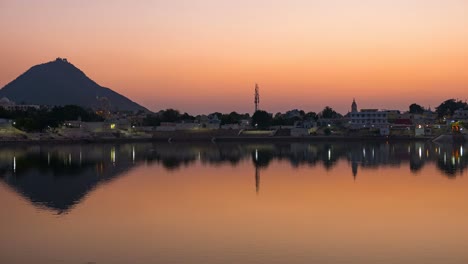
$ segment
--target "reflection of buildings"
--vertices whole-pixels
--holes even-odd
[[[465,145],[440,145],[435,148],[435,150],[437,153],[437,167],[445,172],[448,177],[454,177],[458,174],[462,174],[465,168],[468,164],[468,161],[466,157],[465,151],[467,146]]]
[[[357,175],[358,171],[358,163],[356,161],[352,161],[352,171],[354,180],[356,180]]]
[[[367,143],[361,142],[347,143],[291,143],[269,144],[237,144],[233,143],[213,144],[188,144],[148,143],[113,145],[109,144],[93,145],[38,146],[8,147],[0,148],[0,180],[34,204],[58,212],[65,212],[71,209],[99,185],[104,184],[144,161],[148,164],[154,164],[162,166],[168,170],[174,170],[184,166],[188,167],[197,163],[206,165],[229,164],[236,167],[240,162],[251,162],[255,169],[255,187],[258,194],[260,188],[260,174],[262,169],[266,168],[274,161],[288,161],[293,167],[306,166],[322,166],[327,169],[333,168],[339,160],[347,160],[354,178],[358,177],[358,173],[363,170],[372,170],[384,166],[399,167],[407,163],[411,172],[418,173],[427,163],[433,163],[446,176],[455,177],[463,172],[468,164],[466,153],[466,145],[438,145],[422,142],[391,143],[381,142]]]

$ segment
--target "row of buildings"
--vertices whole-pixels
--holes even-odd
[[[457,109],[450,118],[444,118],[441,123],[437,113],[428,108],[419,113],[403,112],[403,113],[398,110],[362,109],[358,110],[357,104],[354,99],[351,106],[351,111],[344,117],[342,121],[345,121],[346,126],[352,130],[375,129],[379,129],[381,135],[389,135],[391,130],[410,130],[414,129],[415,136],[430,135],[433,129],[450,128],[453,123],[468,121],[468,110],[464,109]]]
[[[468,110],[462,109],[456,110],[453,116],[441,123],[436,113],[429,108],[420,113],[401,112],[397,110],[359,109],[355,100],[353,100],[350,111],[346,115],[330,119],[320,118],[316,120],[305,118],[303,111],[293,110],[284,114],[285,119],[297,119],[293,126],[285,126],[273,127],[273,129],[284,128],[291,128],[291,135],[306,135],[314,133],[321,127],[329,127],[345,129],[347,132],[368,131],[382,135],[399,134],[408,134],[417,136],[432,135],[434,129],[449,129],[451,124],[458,121],[468,122]],[[126,113],[116,113],[106,118],[105,122],[83,122],[79,120],[71,120],[64,123],[62,129],[68,133],[75,133],[77,137],[89,134],[111,135],[118,132],[133,133],[139,132],[143,133],[206,129],[218,129],[243,130],[255,127],[249,119],[242,120],[234,124],[222,124],[216,115],[201,115],[195,120],[176,122],[163,122],[157,127],[146,127],[142,125],[147,113],[130,114]],[[6,98],[0,98],[0,107],[9,111],[20,110],[26,110],[30,108],[38,109],[42,106],[34,105],[23,105],[15,103]]]
[[[38,105],[24,104],[17,104],[14,102],[5,97],[4,97],[0,99],[0,108],[10,111],[25,111],[31,108],[38,109],[40,109],[40,106]]]

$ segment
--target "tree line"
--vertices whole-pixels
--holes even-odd
[[[460,100],[454,99],[448,99],[435,108],[435,112],[437,113],[438,118],[449,117],[453,116],[455,111],[461,109],[468,110],[468,106],[467,102],[464,102]],[[426,111],[428,111],[428,109],[426,109],[420,105],[415,103],[414,103],[409,106],[409,113],[416,114],[422,114]]]
[[[39,108],[41,109],[29,108],[25,110],[14,110],[10,111],[0,107],[0,118],[13,120],[13,126],[23,131],[32,132],[42,131],[48,128],[56,128],[68,120],[77,120],[79,119],[86,122],[103,121],[104,119],[89,109],[85,109],[79,106],[73,105],[69,105],[65,106],[56,106],[51,109]]]
[[[302,110],[292,110],[285,113],[278,112],[274,116],[270,113],[260,110],[254,113],[251,117],[249,113],[239,114],[241,113],[233,112],[227,114],[216,112],[206,115],[211,119],[215,118],[219,120],[221,125],[230,124],[237,124],[244,120],[252,120],[253,125],[255,125],[262,127],[267,127],[271,125],[282,126],[293,125],[297,121],[305,121],[303,120],[317,121],[319,117],[322,118],[339,118],[343,116],[327,105],[320,113],[310,112],[306,112]],[[153,114],[148,114],[143,121],[143,126],[158,126],[164,122],[192,122],[196,120],[200,121],[202,117],[201,115],[193,116],[187,113],[181,113],[177,110],[173,109],[166,109]]]
[[[143,123],[144,126],[158,126],[164,122],[192,122],[196,120],[200,121],[203,117],[201,115],[193,116],[187,113],[181,113],[177,110],[173,109],[165,109],[167,110],[162,110],[157,113],[149,114],[144,118]],[[250,114],[246,113],[244,114],[240,114],[236,112],[232,112],[228,114],[224,114],[219,112],[215,112],[206,116],[212,119],[216,118],[219,120],[221,125],[228,124],[233,124],[241,122],[241,120],[250,119]]]

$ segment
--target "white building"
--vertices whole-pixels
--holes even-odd
[[[208,116],[204,115],[200,117],[198,121],[201,126],[201,128],[214,129],[219,129],[220,127],[221,122],[218,118],[217,115],[210,115]]]
[[[29,109],[30,108],[38,109],[41,107],[38,105],[18,105],[14,102],[5,97],[4,97],[0,99],[0,107],[9,111],[25,111]]]
[[[382,111],[375,109],[361,109],[358,113],[356,101],[354,99],[352,105],[352,110],[349,114],[350,122],[350,126],[355,129],[362,128],[368,128],[372,127],[379,128],[388,127],[388,111]]]
[[[457,109],[459,110],[455,110],[452,119],[457,120],[468,120],[468,110],[462,109]]]

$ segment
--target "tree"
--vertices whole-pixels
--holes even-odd
[[[468,108],[468,104],[464,102],[455,100],[456,99],[449,99],[441,103],[437,108],[436,106],[436,111],[438,115],[439,119],[445,116],[451,116],[453,115],[455,110],[462,109],[466,109]]]
[[[306,114],[305,111],[301,110],[299,111],[301,118],[304,118]]]
[[[189,114],[185,112],[180,118],[181,120],[186,121],[191,121],[195,120],[195,117],[190,115],[191,114]]]
[[[329,119],[330,118],[338,118],[342,115],[339,114],[330,107],[328,106],[326,106],[321,113],[320,116],[323,118]]]
[[[219,112],[216,112],[212,113],[208,115],[210,118],[214,118],[216,116],[217,119],[221,120],[222,118],[222,116],[223,114]]]
[[[238,124],[242,118],[243,119],[244,119],[242,115],[241,115],[236,112],[232,112],[229,114],[223,114],[221,117],[221,124]]]
[[[175,122],[179,121],[181,116],[179,111],[177,110],[172,109],[168,109],[164,111],[163,112],[161,115],[162,122]]]
[[[143,122],[144,127],[145,126],[159,126],[161,122],[161,119],[159,115],[148,114],[144,119]]]
[[[281,126],[286,125],[286,121],[285,118],[284,118],[282,113],[278,112],[279,113],[276,113],[272,121],[272,125],[277,126]]]
[[[414,103],[409,106],[409,112],[412,114],[421,114],[425,112],[423,111],[425,111],[423,107],[415,103]]]
[[[265,111],[259,110],[257,111],[256,111],[252,117],[252,123],[256,126],[260,128],[268,128],[272,123],[273,117],[272,119],[272,114],[269,113]]]
[[[305,119],[316,121],[317,121],[318,117],[318,115],[314,112],[309,112],[305,114]]]
[[[65,121],[72,120],[76,120],[80,119],[87,122],[92,121],[102,121],[103,119],[95,113],[90,110],[87,110],[75,105],[69,105],[65,106],[57,106],[50,110],[30,108],[24,111],[20,110],[9,111],[5,110],[0,111],[0,116],[4,118],[13,119],[15,123],[15,127],[21,130],[31,132],[38,131],[42,131],[50,127],[57,127]]]

